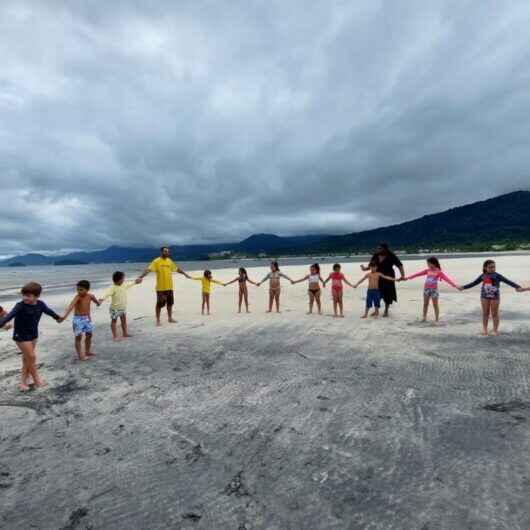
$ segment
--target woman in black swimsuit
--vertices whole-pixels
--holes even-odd
[[[372,258],[378,265],[377,271],[387,276],[395,277],[394,267],[398,268],[403,279],[405,275],[403,264],[399,259],[389,248],[388,243],[380,243],[376,250],[376,251]],[[379,283],[379,287],[382,299],[384,300],[385,306],[383,317],[388,317],[389,308],[392,303],[397,301],[397,296],[395,282],[380,278]],[[364,272],[370,268],[361,265],[361,268]]]

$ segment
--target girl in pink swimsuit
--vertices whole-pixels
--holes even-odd
[[[328,278],[324,282],[324,287],[326,286],[327,282],[331,280],[334,316],[335,317],[341,316],[339,317],[344,318],[343,309],[343,282],[352,287],[354,286],[349,282],[341,271],[341,267],[340,264],[335,264],[333,267],[333,272],[329,274]],[[339,315],[337,309],[339,309],[340,313]]]
[[[434,256],[427,259],[428,268],[419,272],[403,278],[403,281],[405,281],[422,276],[426,276],[425,280],[424,289],[423,317],[422,322],[426,322],[429,304],[431,300],[434,310],[436,323],[439,321],[439,301],[438,281],[443,280],[456,289],[459,289],[459,286],[441,270],[441,267],[438,259]]]

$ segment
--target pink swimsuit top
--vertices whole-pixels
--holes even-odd
[[[344,275],[340,272],[335,272],[331,273],[330,277],[332,281],[332,288],[335,289],[342,289],[343,287],[342,282],[344,278]]]
[[[426,276],[424,288],[427,289],[438,289],[438,281],[442,280],[446,282],[450,285],[456,288],[457,287],[453,280],[446,275],[441,270],[428,268],[424,270],[407,277],[405,278],[408,280],[416,278],[422,276]]]

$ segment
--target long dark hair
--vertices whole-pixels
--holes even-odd
[[[242,274],[247,280],[248,276],[246,269],[242,267],[239,268],[239,273],[240,277]]]
[[[311,265],[310,268],[314,268],[316,270],[317,274],[320,274],[320,267],[318,263],[315,263]]]
[[[441,270],[441,266],[439,261],[437,257],[433,256],[432,256],[427,259],[427,263],[434,265],[437,269]]]
[[[495,264],[495,261],[490,259],[487,259],[483,264],[483,273],[486,273],[487,271],[487,267],[492,264]]]
[[[274,272],[279,272],[280,270],[279,264],[278,261],[272,261],[271,264],[272,269],[273,267]]]
[[[378,246],[383,250],[383,253],[382,254],[386,256],[390,256],[394,254],[390,249],[389,244],[386,242],[380,242]]]

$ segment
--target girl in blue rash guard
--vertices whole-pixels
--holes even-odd
[[[459,288],[461,290],[468,289],[482,283],[481,290],[481,302],[483,314],[483,335],[488,336],[488,329],[489,317],[491,313],[493,323],[493,334],[498,336],[498,331],[500,319],[499,317],[500,295],[500,284],[503,282],[521,292],[522,288],[517,284],[506,278],[496,271],[496,266],[494,260],[486,260],[483,265],[483,273],[476,279],[472,282],[465,285]]]

